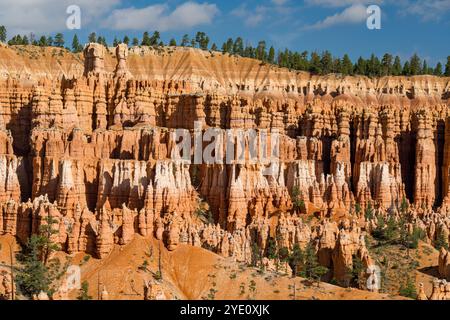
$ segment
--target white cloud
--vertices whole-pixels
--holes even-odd
[[[132,7],[113,10],[107,19],[103,21],[102,26],[116,30],[128,30],[151,29],[156,29],[160,31],[174,30],[193,27],[199,25],[206,24],[210,24],[215,16],[220,12],[215,4],[203,3],[199,3],[188,1],[178,6],[171,13],[169,6],[165,4],[157,4],[142,8],[136,8]]]
[[[439,19],[450,10],[450,0],[417,0],[419,1],[409,2],[405,4],[403,9],[403,13],[415,15],[422,17],[422,19],[426,21]]]
[[[243,19],[243,21],[245,25],[250,27],[254,27],[258,25],[263,21],[264,21],[267,16],[267,14],[269,10],[269,8],[264,6],[258,6],[253,10],[249,10],[245,4],[244,4],[231,11],[231,14],[239,18]]]
[[[289,0],[271,0],[272,3],[278,6],[281,6],[287,3]]]
[[[0,23],[7,27],[9,35],[20,33],[25,34],[32,32],[37,34],[41,34],[66,30],[66,22],[68,15],[66,12],[67,6],[75,4],[81,8],[82,18],[82,28],[99,17],[106,13],[119,4],[121,0],[103,0],[99,1],[87,0],[14,0],[0,0]]]
[[[365,4],[367,5],[372,4],[378,4],[382,2],[382,0],[305,0],[305,4],[312,6],[331,7],[344,7],[352,5]]]
[[[328,17],[323,20],[316,23],[312,25],[306,27],[306,29],[322,29],[341,24],[353,24],[362,22],[367,19],[367,7],[361,4],[355,4],[340,12]]]

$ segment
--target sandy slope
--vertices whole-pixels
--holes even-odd
[[[58,256],[63,259],[70,258],[72,264],[80,265],[82,272],[82,281],[89,282],[89,293],[95,300],[98,296],[98,287],[106,286],[110,299],[143,300],[143,279],[148,279],[152,277],[150,272],[144,272],[139,269],[145,259],[149,261],[149,271],[157,271],[159,246],[161,250],[161,259],[163,278],[162,287],[166,296],[171,299],[197,299],[208,298],[212,288],[217,292],[209,298],[229,300],[234,299],[293,299],[293,287],[295,282],[296,291],[295,299],[320,299],[324,300],[335,299],[402,299],[384,294],[379,294],[353,289],[346,289],[325,283],[311,284],[301,278],[293,278],[268,272],[260,274],[257,269],[247,267],[236,263],[230,259],[226,259],[208,251],[200,248],[184,245],[180,245],[174,252],[169,252],[156,240],[137,236],[131,243],[124,247],[116,246],[112,253],[106,258],[101,260],[90,257],[86,262],[86,254],[78,254],[71,258],[59,252]],[[9,263],[9,248],[7,244],[14,240],[11,236],[0,236],[0,263]],[[72,298],[76,298],[78,291],[70,294]],[[148,252],[153,252],[150,258]]]
[[[181,245],[173,252],[168,252],[161,244],[161,254],[163,269],[163,281],[162,285],[166,296],[175,299],[199,299],[206,298],[212,289],[217,290],[214,299],[292,299],[294,281],[296,286],[296,299],[389,299],[393,297],[352,289],[346,289],[324,283],[319,286],[309,284],[301,278],[293,279],[289,277],[267,272],[259,274],[257,269],[248,268],[200,248],[185,245]],[[88,281],[91,295],[97,298],[97,287],[99,282],[105,285],[112,299],[142,299],[143,293],[143,279],[150,277],[150,274],[138,270],[144,259],[148,259],[151,271],[157,271],[159,241],[137,237],[130,244],[122,248],[116,247],[109,257],[103,260],[91,259],[86,263],[82,265],[82,279]],[[78,262],[82,259],[82,255],[78,255],[73,262]],[[150,258],[145,254],[153,249],[153,254]],[[255,283],[252,289],[252,279]]]

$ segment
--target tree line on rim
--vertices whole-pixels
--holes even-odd
[[[334,56],[327,50],[321,53],[304,51],[300,52],[288,50],[276,51],[273,46],[268,47],[265,41],[259,41],[258,45],[254,47],[250,44],[244,44],[243,38],[239,37],[235,39],[230,38],[219,47],[214,43],[210,44],[210,38],[203,32],[197,32],[195,37],[191,38],[186,33],[178,43],[173,37],[166,45],[170,46],[190,47],[213,51],[220,51],[225,54],[235,55],[260,60],[261,62],[300,71],[307,71],[317,75],[323,75],[333,73],[345,75],[364,75],[369,77],[392,76],[432,75],[439,76],[450,76],[450,55],[444,67],[440,61],[435,67],[429,66],[426,60],[422,60],[416,53],[409,60],[402,62],[400,57],[387,53],[380,58],[373,54],[367,59],[360,57],[354,64],[347,53],[342,58]],[[62,33],[58,33],[53,37],[41,36],[38,40],[34,34],[26,35],[16,35],[8,41],[9,45],[31,45],[46,47],[50,46],[63,48],[66,43]],[[154,31],[154,33],[144,32],[141,39],[126,36],[122,39],[114,38],[112,45],[116,46],[120,43],[124,43],[130,46],[147,46],[160,47],[165,46],[158,31]],[[88,42],[98,43],[107,47],[109,44],[104,36],[99,36],[94,32],[88,36]],[[83,46],[75,33],[72,40],[71,51],[77,53],[83,51]],[[0,26],[0,41],[7,42],[7,34],[5,26]]]

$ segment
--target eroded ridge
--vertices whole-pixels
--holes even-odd
[[[88,44],[84,51],[84,58],[62,51],[52,55],[47,51],[1,48],[0,119],[0,234],[16,235],[21,242],[37,231],[47,215],[55,217],[59,232],[55,239],[67,253],[90,252],[101,258],[107,256],[115,244],[126,245],[137,234],[152,235],[165,242],[169,250],[174,250],[181,243],[207,248],[222,255],[248,262],[252,260],[254,242],[264,253],[271,239],[276,239],[281,247],[292,249],[295,244],[305,247],[310,242],[314,243],[320,263],[332,269],[334,279],[342,279],[356,254],[367,268],[373,264],[365,245],[364,234],[377,226],[377,216],[389,214],[400,220],[402,214],[399,209],[404,199],[411,203],[408,222],[409,228],[418,227],[426,231],[427,241],[433,242],[441,232],[449,239],[450,181],[450,119],[449,115],[450,79],[428,76],[379,78],[327,76],[321,77],[275,68],[251,60],[191,49],[128,49],[125,44],[109,50],[98,44]],[[280,133],[280,154],[272,175],[264,175],[265,164],[197,164],[173,159],[175,129],[188,129],[193,135],[196,121],[203,128],[264,130]],[[370,205],[375,208],[374,216],[367,219],[356,207],[364,208]],[[303,216],[315,214],[320,220],[312,226],[304,222]],[[448,255],[442,252],[442,272],[448,277]],[[298,194],[305,205],[300,209],[293,206],[293,193]],[[22,59],[21,68],[9,60],[13,56]],[[32,64],[32,54],[41,55],[40,64]]]

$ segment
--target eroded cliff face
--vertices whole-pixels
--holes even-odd
[[[0,234],[16,235],[22,242],[40,227],[46,216],[52,216],[59,231],[57,240],[68,253],[91,252],[101,258],[108,255],[114,244],[128,244],[136,233],[164,240],[171,251],[180,243],[204,247],[239,261],[252,261],[254,243],[265,253],[272,238],[282,247],[292,249],[296,243],[303,247],[313,242],[321,264],[330,267],[335,278],[343,278],[356,255],[369,267],[372,263],[364,243],[364,232],[376,224],[376,220],[366,221],[354,208],[372,205],[379,215],[389,213],[398,215],[401,202],[406,198],[411,204],[411,225],[426,229],[431,243],[441,231],[449,238],[450,183],[450,120],[449,115],[450,79],[427,76],[371,79],[363,77],[315,76],[262,65],[254,60],[227,56],[193,49],[167,48],[157,51],[147,48],[128,48],[122,45],[114,50],[90,43],[85,49],[83,58],[57,49],[15,48],[0,48],[0,206]],[[280,135],[279,161],[271,165],[272,175],[264,174],[269,164],[239,163],[198,163],[173,158],[176,129],[187,129],[194,140],[198,122],[201,132],[214,126],[224,136],[227,129],[254,129],[258,138],[263,132]],[[313,226],[304,222],[305,214],[315,214],[319,219]],[[300,211],[293,204],[294,193],[305,204]],[[251,142],[247,139],[244,144],[245,151]]]

